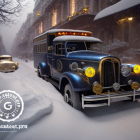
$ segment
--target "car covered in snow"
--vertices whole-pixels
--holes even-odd
[[[0,71],[3,72],[8,72],[15,71],[18,67],[18,63],[13,61],[12,62],[12,57],[9,55],[0,55]]]
[[[140,93],[138,90],[140,86],[139,84],[140,72],[140,65],[132,64],[122,64],[119,58],[115,56],[109,54],[103,53],[102,44],[102,40],[92,37],[91,36],[92,32],[80,30],[60,29],[52,29],[34,38],[34,66],[37,70],[37,75],[48,81],[58,88],[64,96],[64,100],[69,104],[75,108],[79,110],[86,107],[97,107],[106,105],[110,106],[112,99],[126,97],[130,97],[134,102]]]

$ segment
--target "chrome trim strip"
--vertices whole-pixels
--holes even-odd
[[[94,62],[99,63],[99,61],[94,61],[90,60],[92,61],[88,60],[86,60],[80,59],[82,60],[77,59],[79,60],[75,59],[70,59],[66,58],[62,58],[60,59],[64,59],[71,60],[80,61],[85,62],[83,61]]]
[[[103,87],[103,89],[113,88],[113,86],[109,86],[111,87]],[[127,86],[127,84],[123,85],[120,85],[120,87]]]
[[[114,57],[106,57],[102,59],[101,60],[99,64],[99,68],[100,78],[100,83],[103,87],[104,85],[104,78],[103,69],[104,71],[103,67],[104,61],[110,61],[107,59],[111,59],[110,63],[111,62],[117,62],[118,64],[118,83],[120,83],[120,64],[121,64],[119,60],[120,59],[118,59]]]

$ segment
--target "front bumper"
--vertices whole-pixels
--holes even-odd
[[[15,69],[3,69],[5,70],[1,69],[0,68],[0,72],[9,72],[17,70]]]
[[[110,91],[108,91],[108,94],[94,95],[86,96],[82,95],[82,108],[84,109],[86,107],[95,107],[106,106],[106,105],[110,106],[110,103],[115,101],[111,101],[114,99],[126,97],[133,97],[133,101],[135,101],[136,97],[136,95],[140,95],[140,91],[138,91],[132,90],[134,91],[129,91],[114,93],[110,93]],[[107,100],[107,103],[99,103],[91,104],[93,103],[89,104],[88,104],[84,102],[88,102],[91,103],[89,102],[100,101],[104,101],[102,100]],[[122,100],[124,100],[123,98]]]

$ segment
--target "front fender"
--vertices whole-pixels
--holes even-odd
[[[49,66],[44,62],[40,63],[39,64],[40,74],[42,75],[46,75],[48,70],[49,70]]]
[[[60,78],[59,87],[60,90],[61,86],[61,85],[63,78],[66,78],[69,82],[74,92],[75,91],[82,91],[91,90],[92,89],[92,85],[90,84],[89,79],[85,76],[81,74],[81,75],[77,73],[71,72],[64,72]]]

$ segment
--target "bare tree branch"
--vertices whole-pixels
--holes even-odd
[[[20,13],[27,4],[29,4],[26,2],[30,0],[0,0],[0,25],[5,25],[14,24],[15,22],[15,20],[13,18],[15,15],[16,17],[20,15]]]

